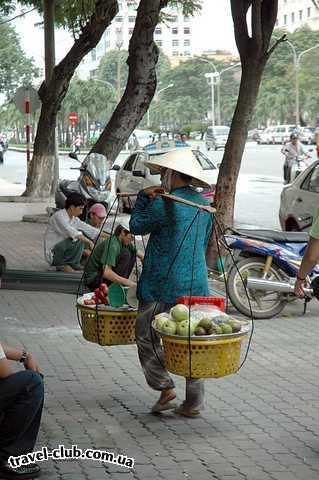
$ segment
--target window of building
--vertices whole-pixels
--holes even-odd
[[[178,56],[179,54],[179,52],[177,51],[173,51],[172,54],[174,56]]]
[[[310,17],[311,15],[311,7],[308,7],[307,10],[307,16]]]
[[[133,34],[133,30],[135,29],[132,28],[130,28],[128,29],[129,35],[132,35]]]
[[[108,39],[105,43],[105,45],[106,49],[110,48],[110,42]]]
[[[178,34],[178,28],[174,27],[173,29],[172,27],[172,34],[175,34],[173,35]]]
[[[174,16],[170,18],[170,21],[174,23],[176,23],[178,20],[178,16]]]
[[[184,16],[184,21],[185,23],[190,22],[190,17],[188,16]]]
[[[299,20],[302,21],[303,17],[303,11],[301,10],[299,10]]]
[[[156,27],[158,28],[155,28],[155,34],[159,35],[162,34],[162,29],[160,27]]]
[[[97,56],[96,54],[96,50],[95,48],[91,51],[91,55],[92,61],[96,61]]]
[[[294,23],[295,21],[295,14],[293,11],[291,14],[291,23]]]
[[[115,21],[119,23],[121,23],[123,20],[123,18],[121,17],[116,17]]]
[[[162,40],[156,40],[157,45],[161,47],[163,43]]]
[[[128,19],[129,23],[134,23],[136,18],[135,16],[129,16]]]
[[[122,2],[119,2],[118,4],[119,10],[120,12],[123,8]]]
[[[187,51],[184,51],[184,56],[191,56],[191,52]]]
[[[184,46],[190,46],[191,44],[191,43],[190,39],[185,39],[184,42]]]
[[[172,42],[172,46],[175,47],[179,46],[179,40],[173,40]]]
[[[117,35],[121,35],[122,33],[122,28],[116,28],[116,33]]]
[[[184,30],[184,34],[190,34],[191,32],[190,33],[190,28],[189,27],[185,27]]]
[[[287,15],[284,15],[284,25],[287,25]]]

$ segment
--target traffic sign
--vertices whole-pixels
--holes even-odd
[[[70,112],[68,116],[68,118],[70,122],[73,126],[77,124],[79,119],[78,114],[75,112]]]
[[[26,101],[28,104],[28,113],[32,113],[36,111],[41,106],[41,102],[39,98],[37,90],[32,87],[26,87],[22,86],[17,89],[15,94],[13,100],[16,106],[22,113],[26,113]]]

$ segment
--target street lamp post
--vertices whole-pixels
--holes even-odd
[[[314,46],[307,49],[298,54],[296,48],[291,41],[285,40],[285,42],[289,47],[292,51],[293,55],[293,60],[295,72],[295,115],[296,127],[300,126],[300,96],[299,79],[299,75],[300,61],[303,55],[319,47],[319,44],[314,45]],[[278,38],[275,35],[274,38]]]
[[[107,82],[109,81],[99,79],[95,77],[91,77],[90,80],[91,80],[105,84],[109,86],[112,90],[115,95],[117,92],[115,88],[112,84],[113,83]]]
[[[118,48],[117,69],[117,98],[118,102],[120,101],[121,97],[121,59],[120,52],[123,45],[123,32],[121,29],[116,31],[116,47]]]
[[[160,93],[161,93],[166,90],[173,87],[174,85],[174,83],[170,83],[170,84],[163,88],[157,91],[155,91],[154,98],[154,99],[157,103]],[[150,120],[150,108],[148,108],[147,115],[147,125],[149,129],[151,125]]]
[[[215,73],[209,74],[205,74],[206,78],[216,78],[208,82],[211,87],[211,92],[212,102],[213,104],[213,98],[215,103],[214,84],[217,88],[217,121],[220,126],[221,122],[221,116],[220,95],[220,91],[221,75],[225,72],[234,68],[242,64],[238,62],[220,71],[218,71],[214,63],[206,59],[197,56],[197,60],[207,63],[213,67]],[[215,124],[215,104],[212,109],[212,113],[213,123],[213,127]]]
[[[214,128],[215,124],[215,79],[217,80],[219,74],[217,73],[219,72],[213,72],[211,73],[206,73],[205,75],[206,79],[207,77],[208,83],[211,87],[211,96],[212,120],[212,125]]]

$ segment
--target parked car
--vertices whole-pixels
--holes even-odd
[[[271,127],[269,127],[260,132],[258,137],[257,142],[259,144],[265,144],[269,145],[274,143],[272,132],[273,134],[273,131]]]
[[[311,127],[302,127],[300,130],[299,137],[301,142],[308,145],[315,144],[315,128]]]
[[[147,146],[143,149],[132,152],[124,162],[122,166],[114,165],[112,169],[117,171],[115,182],[115,188],[117,193],[137,193],[148,186],[160,184],[160,176],[157,171],[153,171],[144,164],[152,157],[164,154],[171,150],[175,149],[179,142],[171,141],[164,142],[158,142]],[[216,165],[202,152],[198,149],[192,149],[193,154],[205,172],[207,180],[211,187],[197,189],[212,203],[218,175],[218,165]],[[123,197],[123,207],[125,211],[129,211],[134,203],[134,198],[129,199]],[[190,148],[183,146],[179,146],[179,148]]]
[[[293,133],[298,133],[298,129],[293,125],[276,125],[278,126],[269,127],[272,129],[272,133],[273,143],[278,144],[283,144],[289,141],[290,139],[290,135]]]
[[[288,231],[301,231],[308,230],[312,223],[314,211],[319,206],[319,161],[315,161],[290,184],[284,187],[281,195],[279,215],[280,223],[283,230]]]
[[[216,150],[219,148],[224,148],[226,144],[228,137],[230,129],[228,126],[215,126],[213,127],[208,127],[205,136],[205,142],[207,150],[213,149]]]

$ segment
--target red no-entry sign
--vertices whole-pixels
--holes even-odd
[[[68,118],[71,124],[74,125],[77,123],[78,123],[79,118],[77,113],[75,112],[70,112]]]

